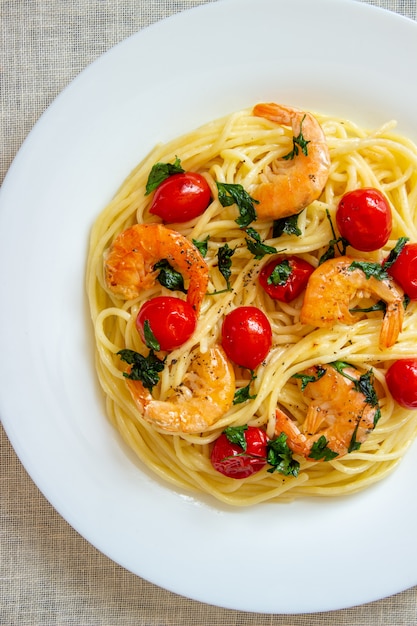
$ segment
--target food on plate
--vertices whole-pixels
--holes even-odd
[[[304,497],[346,495],[368,487],[394,469],[417,434],[417,298],[415,271],[417,260],[417,146],[396,132],[394,121],[370,131],[350,121],[281,104],[262,103],[220,118],[154,149],[131,172],[92,228],[87,267],[87,290],[96,343],[96,371],[105,395],[108,415],[118,432],[149,470],[178,489],[209,495],[227,504],[239,506]]]

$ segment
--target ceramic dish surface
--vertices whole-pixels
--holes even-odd
[[[7,175],[0,195],[0,277],[3,295],[0,317],[0,417],[18,456],[36,484],[60,514],[94,546],[128,570],[168,590],[202,602],[233,609],[265,613],[306,613],[344,608],[382,598],[417,584],[417,499],[417,448],[415,444],[394,473],[372,488],[348,498],[304,500],[288,504],[268,504],[235,511],[204,497],[181,493],[158,481],[132,456],[106,418],[104,401],[95,376],[92,331],[87,309],[84,278],[89,234],[93,223],[131,169],[157,142],[164,142],[216,118],[261,101],[274,101],[353,120],[361,125],[373,128],[391,119],[398,119],[398,131],[417,141],[417,84],[414,77],[417,54],[417,24],[392,13],[351,0],[223,0],[187,10],[141,31],[116,46],[81,73],[45,112],[24,143]]]

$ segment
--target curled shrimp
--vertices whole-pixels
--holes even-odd
[[[142,290],[152,287],[159,272],[153,268],[160,259],[165,259],[189,279],[189,284],[187,292],[187,299],[198,315],[203,298],[206,292],[209,278],[207,265],[197,248],[185,237],[178,232],[170,229],[161,224],[153,223],[149,224],[136,224],[125,230],[116,237],[105,257],[105,278],[108,288],[115,294],[127,300],[137,297]]]
[[[186,376],[180,385],[172,390],[165,401],[155,400],[141,382],[126,378],[126,382],[132,397],[145,420],[162,430],[172,434],[179,433],[195,434],[204,432],[224,415],[232,404],[235,390],[235,377],[233,368],[221,347],[217,344],[205,353],[197,352],[193,358]]]
[[[260,203],[256,205],[257,219],[278,219],[299,213],[303,209],[319,197],[328,179],[330,167],[330,159],[328,147],[324,133],[317,119],[311,114],[298,109],[272,103],[263,103],[255,106],[253,110],[253,115],[265,118],[278,124],[292,127],[293,134],[294,150],[283,158],[277,159],[268,170],[264,172],[267,181],[261,183],[252,195]]]
[[[378,421],[380,414],[378,399],[372,385],[370,373],[361,376],[356,369],[343,363],[342,373],[331,364],[313,366],[299,376],[305,380],[312,379],[306,384],[303,394],[309,404],[304,422],[300,426],[281,410],[277,408],[275,434],[285,433],[287,437],[287,444],[292,451],[310,460],[330,460],[337,456],[342,456],[359,448]]]
[[[379,340],[379,348],[384,349],[394,345],[402,328],[404,314],[403,291],[390,277],[380,280],[371,275],[368,279],[361,267],[351,267],[353,262],[358,260],[343,256],[336,258],[330,259],[321,264],[311,275],[308,282],[300,315],[300,321],[305,324],[321,327],[330,327],[336,323],[349,324],[355,323],[358,317],[350,312],[349,305],[354,298],[368,298],[373,297],[385,302],[386,309],[381,328]]]

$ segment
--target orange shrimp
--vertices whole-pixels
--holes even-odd
[[[380,416],[380,411],[377,397],[372,385],[367,388],[372,390],[365,395],[358,383],[362,377],[354,367],[344,365],[342,374],[330,364],[321,366],[314,366],[303,372],[304,376],[311,377],[311,381],[307,383],[303,393],[309,404],[304,422],[300,426],[281,410],[277,408],[275,431],[277,435],[283,433],[287,434],[287,444],[292,451],[310,460],[329,460],[333,457],[342,456],[358,448],[375,426]],[[371,375],[365,374],[365,378]]]
[[[154,266],[160,259],[165,259],[190,280],[187,292],[187,299],[198,315],[203,298],[206,292],[209,278],[208,267],[197,248],[185,237],[178,232],[170,229],[161,224],[153,223],[149,224],[136,224],[119,234],[115,239],[105,257],[105,278],[108,288],[115,294],[127,300],[137,297],[143,289],[151,288],[159,271],[154,270]]]
[[[348,306],[354,297],[364,298],[373,297],[386,302],[386,310],[382,323],[379,340],[379,348],[384,349],[394,345],[402,328],[404,315],[403,290],[390,277],[380,280],[372,276],[367,278],[361,267],[351,268],[352,263],[359,260],[344,256],[327,260],[318,267],[311,275],[308,282],[300,315],[300,321],[304,324],[321,327],[330,327],[336,323],[353,324],[358,320],[358,316],[351,313]]]
[[[193,358],[186,376],[180,385],[172,390],[165,401],[155,400],[147,389],[143,386],[142,382],[126,378],[126,382],[132,397],[143,418],[160,429],[172,434],[179,433],[195,434],[204,432],[220,418],[225,414],[232,404],[235,390],[235,377],[233,368],[221,347],[216,345],[205,353],[197,352]]]
[[[267,181],[261,183],[251,196],[260,203],[255,206],[258,219],[278,219],[298,213],[320,196],[329,176],[330,164],[329,150],[324,133],[317,119],[311,114],[298,109],[272,103],[256,105],[253,110],[253,115],[265,118],[282,125],[291,126],[293,131],[294,153],[291,158],[279,158],[263,173]]]

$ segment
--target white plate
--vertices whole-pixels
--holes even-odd
[[[174,491],[151,477],[127,451],[106,420],[103,402],[94,375],[91,333],[84,292],[84,274],[89,227],[131,168],[156,142],[169,139],[204,122],[262,100],[273,100],[347,117],[372,126],[397,117],[400,131],[417,140],[417,84],[414,77],[417,54],[417,23],[352,0],[225,0],[180,13],[131,37],[92,64],[59,96],[29,135],[10,170],[1,193],[0,228],[0,283],[3,291],[0,318],[1,417],[12,444],[31,477],[61,515],[94,546],[132,572],[178,594],[223,607],[267,613],[299,613],[337,609],[378,599],[417,584],[417,498],[417,449],[415,445],[396,472],[374,488],[347,499],[305,501],[287,505],[266,505],[239,511]]]

